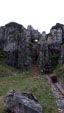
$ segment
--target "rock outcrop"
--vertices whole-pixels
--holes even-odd
[[[35,30],[32,26],[28,26],[26,30],[22,25],[21,25],[14,22],[10,22],[12,23],[9,23],[2,27],[0,27],[0,48],[2,48],[4,53],[5,53],[7,57],[6,58],[6,63],[9,65],[19,68],[23,70],[27,70],[26,71],[30,69],[32,64],[35,63],[37,63],[39,70],[43,70],[45,73],[45,68],[49,69],[48,68],[49,66],[50,70],[54,70],[52,69],[59,63],[64,63],[64,57],[62,45],[64,44],[64,25],[58,23],[54,26],[51,29],[49,34],[46,34],[45,30],[44,32],[43,30],[42,34],[37,30]]]
[[[5,98],[4,105],[5,103],[5,107],[8,112],[15,113],[44,113],[42,111],[42,107],[41,106],[38,102],[36,98],[31,94],[33,93],[27,93],[13,90],[10,90],[7,94]]]
[[[19,68],[23,69],[23,70],[27,68],[30,68],[30,60],[31,60],[29,56],[28,55],[28,51],[27,53],[28,49],[26,41],[26,30],[23,26],[13,22],[11,23],[10,23],[4,26],[6,27],[4,29],[5,33],[3,39],[4,37],[3,51],[7,54],[6,63],[9,65]]]

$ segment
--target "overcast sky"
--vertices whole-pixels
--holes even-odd
[[[21,24],[25,26],[23,27],[27,27],[27,25],[32,25],[34,28],[39,30],[40,32],[45,31],[48,33],[51,27],[57,23],[63,23],[64,25],[64,0],[0,0],[0,26],[5,25],[5,24],[10,22],[13,21]]]

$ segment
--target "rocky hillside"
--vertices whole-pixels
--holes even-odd
[[[22,69],[22,70],[26,70],[26,71],[30,69],[32,65],[32,64],[36,63],[38,67],[39,70],[43,72],[52,72],[53,70],[57,65],[58,64],[63,64],[64,62],[64,45],[63,47],[64,41],[64,25],[58,23],[54,26],[51,29],[49,34],[46,34],[45,30],[44,32],[43,30],[42,34],[37,30],[35,30],[32,26],[28,26],[27,29],[25,28],[21,25],[14,22],[10,22],[12,23],[9,23],[4,26],[0,27],[0,48],[2,51],[1,53],[0,51],[0,55],[2,58],[2,53],[4,54],[5,58],[5,63],[11,66]]]
[[[43,75],[38,74],[38,77],[36,76],[35,75],[32,68],[30,68],[32,69],[27,72],[29,73],[25,72],[18,72],[20,71],[16,69],[1,62],[3,61],[0,61],[0,62],[0,113],[8,113],[5,108],[4,103],[5,96],[8,91],[12,89],[16,90],[17,91],[28,92],[32,92],[32,94],[36,97],[37,97],[39,104],[41,104],[43,111],[42,113],[59,113],[56,103],[56,101],[54,95],[51,90],[49,83],[48,85],[48,80],[46,76],[41,76]],[[37,113],[32,110],[30,111],[30,108],[29,110],[26,106],[25,109],[24,113],[26,113],[26,109],[27,110],[31,112],[30,113],[34,112],[32,113]],[[14,105],[13,103],[15,102],[13,101],[14,102],[8,101],[8,97],[7,99],[8,105],[11,105],[9,104]],[[15,108],[14,109],[18,110],[18,108],[16,109],[16,107],[11,107],[13,108],[11,109]],[[9,96],[11,100],[11,98],[14,100],[12,96]],[[34,104],[32,105],[32,109],[36,108],[33,106]],[[17,100],[17,105],[19,108],[18,102]],[[22,104],[22,106],[24,110],[24,106]],[[20,109],[22,113],[21,106],[20,108]],[[23,103],[26,103],[26,100],[24,100],[25,102]],[[16,75],[13,74],[17,73],[16,74]],[[30,103],[29,105],[31,105]],[[20,100],[21,102],[21,99]],[[28,105],[28,102],[27,103]],[[39,109],[38,110],[39,112]]]

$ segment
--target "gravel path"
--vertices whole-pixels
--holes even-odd
[[[58,109],[60,113],[64,113],[64,97],[61,93],[57,88],[54,83],[52,83],[50,78],[49,77],[50,76],[47,76],[48,78],[48,82],[51,87],[52,90],[55,96],[56,101],[58,108]],[[61,83],[59,82],[57,83],[59,87],[63,90],[64,90],[62,87]]]

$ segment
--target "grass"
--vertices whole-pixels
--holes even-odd
[[[55,99],[54,98],[54,94],[53,94],[49,85],[47,81],[47,77],[43,75],[40,75],[39,73],[40,79],[37,80],[33,78],[34,74],[33,73],[33,69],[32,69],[27,73],[21,72],[20,70],[20,74],[17,76],[13,76],[13,73],[12,75],[11,71],[16,72],[16,69],[13,68],[13,69],[10,67],[6,65],[1,62],[0,63],[0,96],[1,94],[0,99],[0,113],[8,113],[5,111],[4,104],[4,98],[7,92],[12,89],[22,91],[32,92],[37,98],[39,101],[39,102],[42,106],[44,113],[59,113],[57,108]]]
[[[58,79],[62,82],[63,85],[64,83],[64,64],[60,65],[59,64],[55,70],[54,69],[54,74],[56,74]]]

